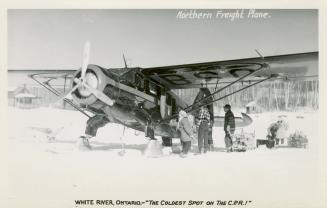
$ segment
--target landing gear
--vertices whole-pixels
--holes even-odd
[[[106,116],[102,115],[97,115],[93,117],[89,119],[88,118],[87,125],[85,132],[85,135],[80,136],[78,139],[77,143],[77,147],[78,149],[83,151],[86,150],[91,150],[92,148],[89,142],[89,139],[97,135],[97,130],[101,127],[105,126],[109,121]]]
[[[147,125],[149,126],[146,126],[145,132],[145,136],[151,139],[152,140],[156,140],[153,127],[152,125]]]
[[[87,135],[85,136],[80,136],[78,140],[77,146],[78,150],[82,150],[83,151],[87,150],[91,150],[92,148],[89,143],[89,138],[91,138],[91,137]]]
[[[105,126],[108,122],[109,124],[109,119],[104,115],[96,115],[87,120],[87,126],[85,132],[86,135],[95,136],[96,136],[97,132],[97,130],[101,127]]]

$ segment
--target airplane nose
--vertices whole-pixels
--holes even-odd
[[[108,95],[104,93],[104,91],[108,84],[114,85],[112,84],[115,82],[108,78],[105,69],[95,65],[88,65],[86,70],[84,70],[84,77],[82,74],[82,70],[77,70],[73,76],[71,85],[72,87],[72,92],[71,94],[74,100],[81,105],[85,105],[88,106],[93,104],[97,102],[97,101],[101,101],[106,104],[112,106],[114,102]]]
[[[96,75],[92,72],[87,72],[85,76],[85,82],[91,87],[95,89],[98,87],[98,79]],[[84,86],[82,86],[78,88],[79,94],[83,97],[87,97],[91,95],[92,93]]]

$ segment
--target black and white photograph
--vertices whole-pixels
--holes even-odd
[[[247,207],[325,207],[320,203],[319,148],[319,94],[319,9],[210,9],[7,9],[7,70],[8,162],[8,178],[7,207]]]

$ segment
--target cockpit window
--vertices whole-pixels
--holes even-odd
[[[135,69],[127,68],[118,68],[114,69],[110,69],[110,71],[120,76],[125,76],[125,74],[129,73],[127,72],[131,72],[135,71]]]

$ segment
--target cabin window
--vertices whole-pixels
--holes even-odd
[[[154,82],[149,82],[149,90],[150,94],[157,95],[157,88],[156,84],[152,83]]]
[[[146,93],[154,96],[159,99],[161,95],[161,90],[160,86],[157,85],[157,84],[146,79],[144,81],[144,88]]]
[[[171,115],[175,113],[176,113],[176,102],[174,98],[168,93],[166,95],[167,114],[167,115]]]

